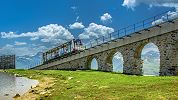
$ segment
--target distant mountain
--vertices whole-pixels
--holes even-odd
[[[28,56],[30,55],[20,56],[16,56],[16,68],[19,69],[26,69],[32,67],[33,67],[38,64],[40,64],[40,63],[42,60],[42,52],[37,53],[36,55]]]

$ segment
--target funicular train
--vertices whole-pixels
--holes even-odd
[[[85,48],[83,45],[82,41],[79,39],[74,39],[70,41],[58,46],[43,53],[43,64],[49,63],[59,59],[63,59],[62,58],[70,56],[70,55],[78,53],[84,50]]]

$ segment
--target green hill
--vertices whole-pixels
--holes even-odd
[[[178,100],[178,77],[174,76],[170,77],[145,76],[125,75],[117,73],[111,73],[92,71],[71,71],[49,70],[43,70],[39,71],[29,70],[31,71],[23,70],[8,70],[8,72],[13,73],[19,74],[31,78],[40,80],[40,82],[44,82],[42,80],[43,77],[51,77],[55,78],[54,85],[51,87],[46,89],[53,91],[48,95],[40,94],[39,93],[39,98],[41,98],[45,100],[71,100],[75,99],[80,100],[169,100]]]

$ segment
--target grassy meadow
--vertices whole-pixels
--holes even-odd
[[[174,76],[170,77],[166,76],[167,77],[145,76],[125,75],[117,73],[112,73],[93,71],[71,71],[51,70],[6,70],[6,72],[12,73],[39,80],[41,82],[43,82],[42,78],[44,77],[51,78],[55,78],[54,85],[49,88],[44,88],[50,90],[51,90],[51,92],[47,94],[38,94],[38,99],[51,100],[74,100],[72,99],[81,100],[178,100],[178,77]]]

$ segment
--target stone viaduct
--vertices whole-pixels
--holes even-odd
[[[77,69],[80,70],[86,70],[90,69],[91,62],[93,58],[97,58],[96,59],[98,63],[98,70],[101,71],[105,71],[109,72],[113,70],[112,65],[112,59],[114,54],[119,51],[123,56],[124,64],[123,73],[125,74],[138,75],[142,75],[143,71],[142,72],[143,62],[141,58],[141,52],[144,46],[149,43],[154,43],[158,48],[160,52],[160,72],[159,72],[161,76],[173,76],[178,75],[178,19],[173,19],[175,20],[167,21],[158,25],[152,26],[146,29],[145,29],[135,32],[129,36],[125,36],[121,38],[115,39],[106,43],[101,44],[85,50],[77,54],[69,56],[69,57],[58,60],[55,61],[47,64],[43,64],[33,68],[31,69],[36,69],[40,70],[45,69],[58,70],[56,69],[73,70]]]

